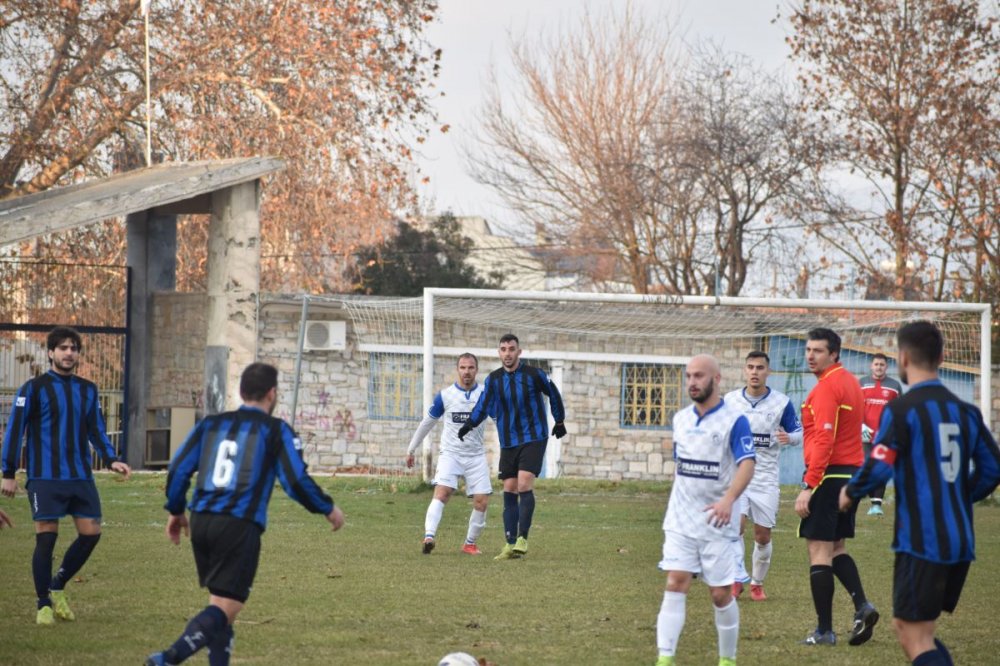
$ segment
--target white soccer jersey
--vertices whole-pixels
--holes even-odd
[[[692,538],[704,540],[737,538],[739,534],[739,517],[735,514],[728,524],[720,528],[710,524],[705,507],[720,500],[732,483],[739,462],[755,456],[752,435],[748,421],[739,411],[723,401],[700,418],[693,405],[675,413],[673,420],[673,441],[676,472],[663,526],[664,530],[682,533]]]
[[[433,428],[437,421],[444,419],[440,442],[439,452],[460,456],[471,456],[485,454],[484,441],[485,422],[474,428],[465,436],[464,441],[458,438],[458,431],[468,418],[484,388],[477,383],[472,389],[466,390],[456,383],[440,391],[435,397],[428,414],[419,425],[410,442],[408,453],[412,454],[420,443]]]
[[[774,436],[779,426],[790,436],[790,444],[802,443],[802,427],[789,398],[781,392],[768,388],[766,393],[760,397],[748,396],[745,388],[732,391],[724,396],[725,402],[744,414],[748,419],[753,436],[756,456],[755,472],[747,490],[760,490],[777,487],[779,483],[779,462],[780,444]]]

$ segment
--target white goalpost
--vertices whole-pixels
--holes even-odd
[[[885,352],[891,359],[895,354],[895,332],[899,325],[914,319],[933,319],[946,335],[945,382],[961,396],[978,403],[989,426],[989,406],[991,405],[990,310],[989,304],[779,299],[425,288],[421,318],[423,371],[422,397],[425,414],[444,375],[435,359],[453,359],[467,350],[495,362],[498,336],[510,331],[519,336],[527,361],[549,363],[547,369],[570,403],[603,406],[608,414],[623,414],[611,437],[620,437],[634,397],[648,401],[655,388],[640,386],[634,392],[622,370],[622,389],[616,397],[613,390],[587,386],[587,396],[563,386],[565,372],[575,376],[613,374],[607,367],[681,367],[695,353],[714,353],[727,368],[732,382],[738,382],[743,358],[752,349],[764,348],[771,356],[780,389],[790,394],[810,388],[811,375],[803,380],[801,345],[809,328],[825,326],[836,330],[844,338],[842,359],[853,373],[867,373],[870,354]],[[551,439],[543,474],[559,476],[561,459],[560,440]],[[662,415],[653,408],[641,405],[634,414],[648,419],[651,408],[662,426]],[[431,473],[431,448],[424,442],[424,475]],[[584,416],[592,421],[576,433],[581,435],[595,425],[590,414]],[[580,421],[581,414],[570,414],[568,424]],[[572,385],[579,379],[565,378]],[[613,405],[617,396],[622,405]]]

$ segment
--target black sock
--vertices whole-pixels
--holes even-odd
[[[515,492],[504,491],[504,501],[503,518],[506,542],[512,544],[516,541],[519,519],[518,494]]]
[[[83,566],[89,558],[100,539],[100,534],[86,535],[80,534],[67,550],[60,567],[52,578],[50,589],[55,590],[60,590],[64,589],[66,582],[71,579]]]
[[[850,554],[844,553],[833,558],[832,563],[833,572],[837,578],[850,594],[856,610],[859,610],[867,601],[856,564]]]
[[[226,615],[221,609],[213,605],[209,605],[193,618],[189,622],[181,636],[177,640],[164,654],[165,661],[174,664],[178,664],[186,660],[199,650],[212,642],[220,632],[225,632],[228,622]]]
[[[817,629],[822,633],[832,631],[832,608],[834,592],[834,580],[833,567],[826,565],[811,565],[810,570],[810,585],[818,622]]]
[[[50,605],[49,592],[52,575],[51,571],[54,547],[58,536],[57,532],[42,532],[36,534],[36,543],[32,560],[32,570],[38,603],[38,608]]]
[[[527,539],[535,507],[535,498],[532,490],[519,493],[520,500],[519,505],[520,517],[518,531],[518,535]]]
[[[234,633],[232,625],[228,625],[225,630],[218,632],[213,640],[208,646],[208,656],[209,666],[229,666],[231,656],[234,645]]]
[[[944,660],[945,666],[955,666],[951,656],[949,651],[945,645],[939,639],[935,638],[934,642],[938,652],[940,653]]]
[[[929,650],[917,656],[912,662],[913,666],[947,666],[950,662],[936,649],[934,650]]]

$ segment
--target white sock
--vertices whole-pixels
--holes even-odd
[[[739,629],[739,608],[734,598],[728,605],[723,608],[715,607],[715,618],[718,635],[719,656],[735,660]]]
[[[486,524],[486,510],[480,511],[473,509],[470,516],[468,530],[466,539],[466,543],[471,544],[475,544]]]
[[[735,548],[737,559],[737,564],[734,581],[738,582],[745,582],[749,577],[745,567],[745,544],[744,537],[740,536]]]
[[[438,526],[442,517],[445,504],[434,497],[430,503],[427,510],[425,518],[425,537],[434,537]]]
[[[772,551],[772,543],[768,542],[765,546],[755,542],[752,558],[752,583],[760,585],[766,576],[770,566]]]
[[[675,592],[665,591],[657,621],[657,647],[661,656],[671,656],[675,654],[677,644],[684,625],[686,616],[686,594]]]

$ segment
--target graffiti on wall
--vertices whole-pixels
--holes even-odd
[[[294,423],[297,431],[308,430],[333,432],[337,438],[343,438],[349,442],[356,441],[358,433],[357,427],[354,421],[352,411],[347,408],[338,409],[334,411],[325,407],[322,402],[316,409],[304,408],[297,410],[296,417]],[[291,414],[287,407],[281,406],[275,415],[291,423]]]

